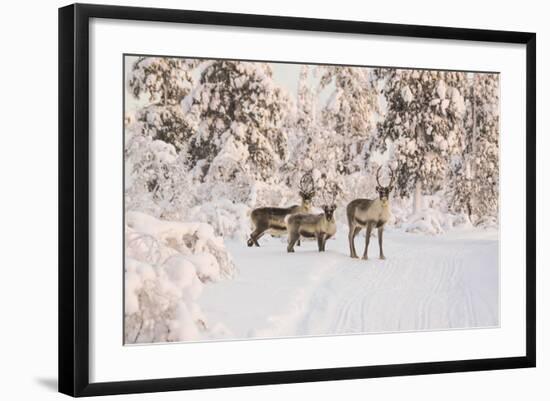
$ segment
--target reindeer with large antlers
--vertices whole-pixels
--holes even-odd
[[[319,252],[324,252],[327,239],[331,238],[336,232],[336,224],[334,214],[336,207],[335,200],[339,190],[334,184],[329,190],[331,191],[332,199],[328,200],[325,192],[322,193],[323,203],[322,208],[324,213],[318,214],[302,214],[302,213],[291,215],[288,219],[288,230],[289,231],[287,252],[294,252],[294,245],[299,241],[301,237],[308,238],[317,238]]]
[[[355,236],[366,226],[366,241],[363,259],[368,259],[368,249],[371,232],[375,226],[378,230],[379,252],[380,259],[385,259],[383,248],[383,229],[390,216],[389,195],[393,188],[394,174],[393,169],[390,168],[391,177],[388,186],[383,186],[379,180],[380,166],[377,170],[376,175],[377,185],[376,190],[379,196],[379,199],[356,199],[349,203],[347,207],[347,214],[349,229],[349,240],[350,254],[352,258],[357,258],[354,240]]]
[[[286,220],[287,216],[299,213],[310,213],[312,205],[312,200],[315,195],[315,187],[313,177],[311,172],[307,172],[300,178],[299,189],[299,194],[302,200],[301,205],[294,205],[286,208],[272,207],[263,207],[252,210],[251,217],[254,228],[246,244],[251,248],[252,245],[259,246],[258,239],[263,236],[267,231],[278,236],[287,232]]]

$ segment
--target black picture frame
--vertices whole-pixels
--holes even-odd
[[[536,37],[534,33],[424,26],[242,14],[98,5],[74,4],[59,9],[59,280],[59,391],[72,396],[87,396],[273,384],[351,379],[534,367],[536,363],[536,287],[536,169]],[[526,334],[525,355],[504,358],[442,361],[388,365],[253,373],[112,382],[90,383],[89,376],[89,188],[89,69],[89,23],[91,18],[150,21],[245,27],[394,36],[523,44],[526,48],[526,199]]]

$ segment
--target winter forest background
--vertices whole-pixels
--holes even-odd
[[[377,197],[375,172],[380,165],[387,176],[388,166],[395,170],[395,185],[391,197],[392,216],[385,241],[404,244],[443,240],[441,261],[467,239],[471,243],[472,257],[498,265],[498,246],[486,252],[488,241],[497,242],[499,190],[499,74],[431,70],[288,64],[175,58],[126,56],[125,64],[125,243],[125,343],[140,343],[359,331],[395,330],[393,323],[369,318],[354,329],[351,321],[340,330],[332,324],[304,323],[306,315],[311,322],[312,299],[303,288],[311,285],[308,267],[298,267],[291,286],[286,275],[268,276],[285,261],[274,261],[271,269],[260,274],[251,261],[256,256],[265,262],[273,254],[286,258],[284,239],[265,238],[266,246],[253,251],[278,253],[247,255],[246,240],[251,230],[249,211],[258,206],[287,206],[299,203],[298,183],[304,172],[312,171],[318,195],[336,183],[338,234],[329,260],[340,268],[347,262],[347,241],[345,204],[358,197]],[[408,327],[403,308],[397,329],[421,329],[467,327],[497,324],[498,278],[485,272],[478,293],[471,293],[476,284],[464,289],[474,273],[450,277],[445,304],[431,303],[432,311],[420,311],[432,317],[415,317]],[[218,304],[232,304],[228,296],[245,297],[243,287],[235,289],[241,276],[288,288],[289,296],[301,300],[301,324],[295,312],[287,313],[273,307],[277,329],[261,329],[263,322],[237,316],[228,325]],[[490,318],[480,321],[481,312],[469,313],[479,305]],[[399,294],[410,293],[413,305],[417,290],[406,288]],[[405,258],[401,267],[395,265],[395,274],[405,269]],[[235,311],[249,300],[234,303]],[[331,298],[327,294],[322,301],[331,305]],[[320,206],[321,198],[317,195],[313,205]],[[390,264],[385,274],[394,274]],[[382,292],[380,285],[371,290]],[[267,300],[263,309],[272,307]],[[440,269],[435,261],[431,269]]]

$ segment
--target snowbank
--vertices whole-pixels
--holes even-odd
[[[126,217],[125,304],[125,343],[180,341],[185,341],[224,336],[227,331],[221,324],[210,327],[197,302],[203,290],[204,284],[234,275],[235,268],[221,238],[215,236],[213,228],[206,223],[187,223],[162,221],[141,212],[127,212]]]
[[[431,210],[423,210],[410,216],[404,226],[404,231],[411,233],[440,234],[444,232],[453,225],[449,220],[449,216],[437,211]]]

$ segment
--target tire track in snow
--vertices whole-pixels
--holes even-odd
[[[345,257],[331,264],[329,272],[320,283],[301,318],[299,334],[315,333],[322,334],[338,334],[380,331],[419,330],[450,328],[454,326],[445,311],[452,307],[452,298],[450,293],[460,294],[467,307],[464,325],[472,327],[479,324],[469,289],[457,291],[456,282],[464,254],[465,244],[456,245],[451,251],[434,238],[431,245],[410,249],[393,250],[387,260],[369,259],[368,261],[354,260]],[[405,288],[407,284],[416,285],[417,292],[423,293],[419,298],[403,300],[398,299],[399,291],[391,291],[393,284],[398,288]],[[316,309],[319,299],[327,299],[331,305],[329,317]],[[412,325],[403,323],[409,321],[411,316],[417,316]],[[431,255],[432,260],[426,261],[426,255]],[[424,260],[422,264],[414,263],[418,260]],[[337,316],[332,320],[330,316]],[[383,324],[387,327],[382,330]]]
[[[335,310],[335,314],[340,317],[327,326],[324,331],[333,333],[360,332],[368,331],[369,319],[369,311],[373,299],[371,294],[375,294],[395,281],[394,275],[398,274],[398,270],[393,260],[388,259],[384,261],[372,258],[367,261],[361,260],[353,260],[348,257],[341,262],[340,271],[337,277],[331,277],[331,280],[336,280],[340,289],[346,294],[345,300],[334,295],[333,299],[339,303]],[[350,277],[349,271],[354,271],[354,276]],[[395,252],[396,257],[404,252]]]
[[[461,246],[460,250],[454,250],[451,258],[445,258],[441,263],[441,268],[435,269],[433,270],[437,273],[432,288],[427,288],[426,295],[423,300],[419,315],[421,319],[420,324],[413,329],[426,330],[430,328],[430,317],[432,314],[434,307],[435,300],[442,295],[442,290],[445,284],[449,284],[453,283],[453,278],[456,267],[457,256],[464,250]],[[452,288],[447,288],[446,295]]]
[[[347,236],[341,235],[327,244],[327,253],[317,253],[315,243],[307,242],[294,254],[286,254],[279,243],[273,242],[257,249],[241,249],[239,244],[234,248],[239,260],[253,256],[258,260],[252,265],[242,265],[242,276],[223,285],[224,290],[216,294],[209,305],[218,307],[216,312],[238,336],[265,337],[278,337],[443,329],[493,325],[498,312],[498,241],[484,238],[477,240],[468,236],[461,238],[443,235],[435,237],[395,232],[389,232],[385,239],[386,261],[377,259],[378,247],[377,241],[371,241],[370,251],[372,258],[367,261],[349,258]],[[229,302],[236,296],[242,298],[239,304]],[[221,299],[228,304],[218,308]]]

